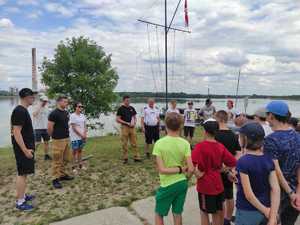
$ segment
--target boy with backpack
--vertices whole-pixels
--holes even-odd
[[[224,164],[231,169],[236,166],[236,159],[232,155],[224,146],[224,145],[216,141],[215,137],[219,129],[219,126],[217,121],[213,119],[209,119],[203,123],[204,131],[204,140],[196,145],[192,153],[192,161],[196,168],[195,174],[197,178],[197,189],[201,214],[201,225],[210,225],[209,218],[209,214],[212,214],[212,225],[223,225],[224,221],[223,216],[224,188],[222,180],[221,173]]]
[[[155,222],[156,225],[163,225],[164,223],[163,217],[167,216],[171,207],[172,209],[174,221],[174,225],[182,225],[182,214],[188,187],[187,176],[186,178],[185,172],[191,175],[194,169],[191,158],[191,151],[189,142],[180,137],[180,130],[182,122],[182,118],[180,114],[173,112],[167,114],[165,121],[167,131],[167,135],[156,142],[154,146],[153,153],[156,157],[156,162],[159,173],[160,181],[160,186],[156,193]]]

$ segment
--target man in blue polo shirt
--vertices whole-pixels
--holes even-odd
[[[272,157],[274,161],[276,171],[282,191],[282,194],[280,208],[280,217],[282,225],[294,225],[299,214],[300,206],[300,186],[298,178],[299,177],[298,172],[300,164],[300,135],[289,126],[288,121],[290,114],[288,105],[282,101],[272,101],[266,106],[267,114],[267,119],[274,132],[265,138],[264,147],[264,151]]]

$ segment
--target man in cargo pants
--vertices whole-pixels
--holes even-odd
[[[137,146],[137,138],[136,134],[135,127],[137,121],[136,116],[136,111],[134,107],[130,106],[130,97],[128,96],[124,96],[123,99],[123,103],[120,107],[117,112],[117,119],[116,119],[119,124],[121,124],[121,137],[123,152],[123,156],[124,164],[128,164],[128,142],[129,140],[134,151],[134,162],[141,162],[140,155]]]

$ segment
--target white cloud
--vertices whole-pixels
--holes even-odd
[[[38,1],[39,0],[18,0],[17,3],[19,5],[34,5],[35,6],[39,4]]]
[[[0,0],[0,6],[5,4],[6,2],[6,0]]]
[[[3,28],[10,28],[14,26],[14,25],[10,19],[6,18],[1,18],[0,21],[0,29]]]
[[[53,13],[57,13],[65,17],[72,17],[74,14],[72,10],[72,8],[68,7],[70,8],[65,7],[63,4],[55,3],[46,3],[45,8],[48,11]]]
[[[295,94],[299,93],[300,49],[298,42],[300,38],[300,7],[294,0],[245,0],[241,1],[231,0],[220,0],[216,1],[206,0],[189,0],[189,9],[191,34],[176,33],[175,54],[173,52],[174,34],[170,30],[169,41],[169,85],[171,91],[181,91],[199,93],[206,93],[208,85],[212,93],[227,94],[234,93],[239,68],[242,67],[241,94]],[[73,0],[72,4],[65,1],[46,3],[44,7],[48,11],[72,20],[71,25],[67,27],[63,22],[54,29],[39,31],[28,30],[15,26],[5,30],[0,28],[0,62],[7,66],[1,69],[10,77],[7,85],[15,82],[19,85],[30,83],[31,65],[30,50],[34,45],[38,50],[39,64],[43,56],[52,57],[54,49],[59,41],[69,37],[83,35],[89,37],[105,48],[106,53],[112,53],[113,66],[117,67],[120,77],[118,90],[135,91],[156,91],[154,87],[155,82],[158,91],[164,91],[164,74],[163,55],[164,51],[162,30],[158,29],[159,42],[157,46],[156,27],[149,27],[152,57],[149,53],[147,43],[147,26],[136,22],[136,18],[142,18],[163,24],[163,5],[159,2],[155,5],[147,0],[132,1],[128,0]],[[179,27],[184,27],[183,7],[181,5],[173,25]],[[169,0],[169,16],[176,6],[177,0]],[[34,19],[40,15],[27,15]],[[154,79],[151,70],[151,58],[154,75]]]

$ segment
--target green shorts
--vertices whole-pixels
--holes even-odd
[[[172,210],[173,214],[179,215],[182,214],[186,196],[188,187],[188,183],[187,180],[183,180],[166,187],[161,187],[157,190],[156,195],[156,205],[155,212],[162,217],[167,216],[172,205]]]

